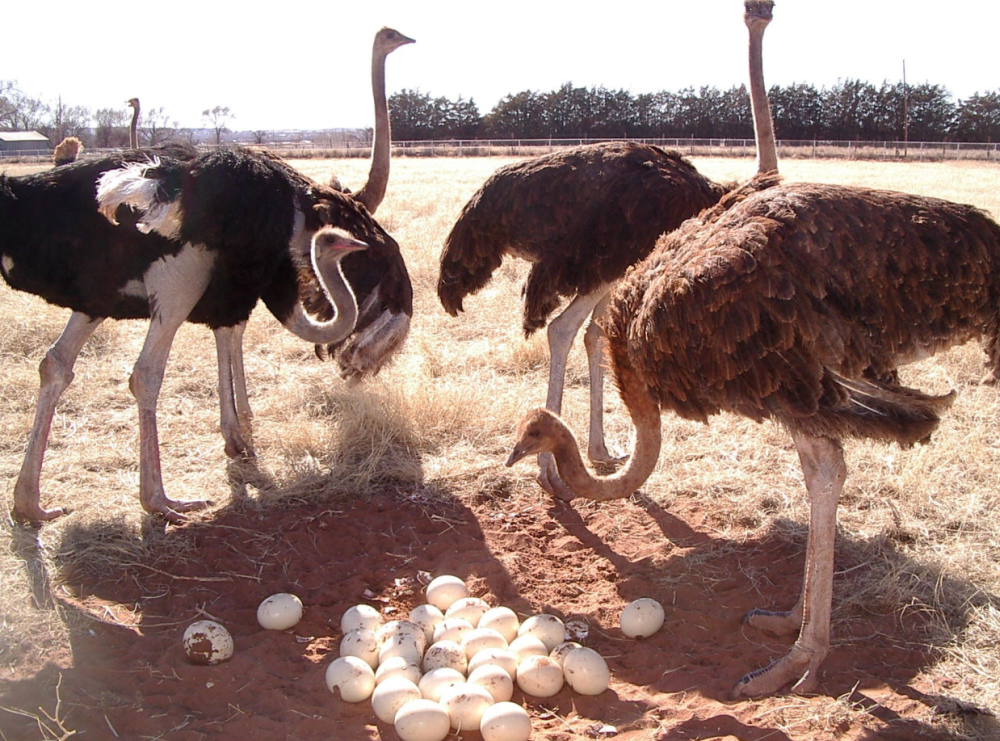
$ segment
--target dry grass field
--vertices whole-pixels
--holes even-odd
[[[394,160],[389,192],[377,218],[403,248],[416,294],[412,334],[396,362],[372,382],[351,388],[259,307],[248,326],[246,344],[256,460],[229,461],[219,433],[214,342],[206,328],[186,324],[175,342],[158,408],[166,492],[175,498],[210,498],[215,505],[184,526],[165,526],[145,516],[138,503],[138,422],[127,379],[146,330],[142,322],[106,322],[85,348],[57,412],[42,476],[43,504],[70,507],[70,515],[33,531],[5,519],[0,535],[0,739],[397,739],[366,707],[345,705],[327,693],[322,674],[338,648],[340,616],[349,605],[368,601],[394,617],[421,602],[419,572],[456,573],[491,603],[585,619],[591,627],[586,642],[608,658],[612,688],[594,699],[563,692],[545,701],[522,697],[533,717],[534,739],[918,739],[1000,739],[1000,388],[980,385],[984,354],[972,344],[904,369],[906,383],[935,393],[957,388],[958,399],[930,444],[910,450],[862,442],[847,443],[848,477],[840,509],[831,652],[817,694],[729,703],[725,693],[744,672],[784,653],[789,643],[740,627],[739,616],[752,606],[791,606],[800,583],[809,507],[790,437],[779,426],[720,416],[707,426],[666,418],[659,468],[629,501],[556,504],[533,482],[533,465],[503,466],[521,413],[544,402],[547,369],[545,336],[521,337],[519,288],[525,265],[508,261],[457,320],[442,312],[434,291],[441,243],[466,200],[504,160],[432,158]],[[69,314],[1,285],[0,295],[0,490],[5,513],[22,459],[36,398],[39,362]],[[1000,219],[1000,167],[973,163],[890,164],[793,160],[782,164],[786,179],[834,182],[907,190],[976,204]],[[182,628],[204,615],[216,616],[234,632],[237,653],[227,665],[193,668],[179,650]],[[623,638],[616,621],[623,605],[641,595],[655,597],[668,609],[665,629],[640,644]],[[295,591],[306,604],[306,618],[289,633],[262,632],[253,617],[261,599],[278,591]],[[574,430],[587,429],[587,372],[581,346],[571,356],[564,410]],[[366,161],[301,160],[292,163],[317,180],[336,172],[347,186],[364,182]],[[630,424],[612,388],[605,396],[609,445],[627,451]],[[753,172],[750,160],[696,159],[699,170],[716,179],[743,179]]]

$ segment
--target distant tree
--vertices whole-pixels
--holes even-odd
[[[549,134],[546,124],[546,113],[545,96],[532,91],[523,91],[513,95],[508,95],[501,99],[490,113],[483,118],[482,129],[486,138],[547,138]]]
[[[251,132],[252,139],[255,144],[260,145],[264,144],[269,136],[270,132],[263,130],[257,130]]]
[[[94,146],[101,148],[124,147],[128,145],[128,124],[130,120],[130,116],[125,110],[117,108],[104,108],[97,110],[94,114]]]
[[[141,111],[139,123],[140,131],[144,137],[146,146],[154,146],[174,140],[178,126],[178,121],[170,122],[170,116],[165,111],[163,107]]]
[[[811,85],[794,83],[787,87],[773,86],[769,91],[768,95],[777,136],[782,139],[803,140],[814,140],[824,136],[823,120],[823,109],[822,94]]]
[[[230,132],[227,126],[230,118],[235,118],[228,106],[217,106],[213,108],[204,110],[202,114],[203,119],[213,131],[216,145],[221,144],[221,140],[222,134]]]
[[[50,109],[50,119],[40,127],[40,131],[46,135],[53,144],[57,144],[68,136],[74,136],[81,139],[85,145],[90,145],[92,141],[89,125],[91,118],[90,110],[82,106],[68,106],[64,104],[60,95],[55,106]]]
[[[957,107],[953,129],[953,138],[959,141],[972,142],[1000,142],[1000,91],[982,94],[976,93],[964,101],[960,100]]]
[[[956,110],[949,93],[943,86],[926,83],[909,88],[909,139],[913,141],[945,141],[955,124]]]

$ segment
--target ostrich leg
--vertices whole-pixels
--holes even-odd
[[[156,418],[156,407],[166,365],[174,336],[204,292],[211,278],[214,256],[206,250],[188,244],[178,255],[161,259],[146,272],[145,281],[149,295],[157,299],[143,347],[129,381],[129,387],[137,401],[139,417],[140,453],[140,501],[146,512],[163,515],[170,522],[179,522],[185,519],[181,513],[206,506],[204,501],[179,502],[168,498],[163,490]]]
[[[611,294],[607,292],[600,300],[593,311],[584,335],[584,342],[588,359],[590,398],[590,422],[588,444],[588,458],[595,463],[620,463],[624,461],[623,457],[612,456],[607,449],[604,435],[603,418],[604,360],[603,355],[607,342],[604,332],[598,322],[605,314]]]
[[[747,615],[749,624],[786,631],[800,617],[801,623],[798,639],[786,655],[766,667],[747,674],[733,687],[733,697],[766,695],[775,693],[788,682],[795,682],[792,690],[802,693],[813,691],[817,684],[817,670],[829,650],[836,525],[836,509],[847,472],[840,441],[797,433],[792,433],[803,469],[806,486],[810,497],[810,522],[803,589],[797,606],[790,613],[768,613],[764,611],[753,611]]]
[[[592,314],[597,306],[609,293],[609,286],[603,286],[592,293],[575,297],[562,313],[549,323],[547,336],[550,352],[550,369],[546,404],[546,408],[560,415],[567,360],[574,340],[587,317]],[[541,486],[552,495],[568,500],[576,497],[558,476],[554,460],[550,454],[545,453],[538,455],[539,473],[538,479]],[[595,413],[592,407],[591,414]]]
[[[220,327],[214,331],[217,351],[219,371],[220,426],[225,442],[225,451],[229,457],[234,458],[244,455],[253,457],[251,440],[252,430],[252,414],[248,402],[243,362],[242,337],[246,322],[242,322],[232,327]]]
[[[94,319],[80,312],[74,312],[60,336],[48,350],[39,367],[40,387],[33,426],[29,438],[26,453],[14,491],[14,515],[33,523],[55,519],[65,513],[61,508],[47,510],[40,507],[40,475],[45,451],[56,404],[61,395],[74,379],[73,367],[80,351],[87,340],[102,322],[102,318]]]

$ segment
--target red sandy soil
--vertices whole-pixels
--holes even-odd
[[[694,497],[668,513],[644,497],[598,505],[557,503],[541,494],[509,494],[507,480],[484,476],[466,501],[410,490],[378,498],[326,504],[224,507],[196,522],[169,528],[164,536],[188,546],[185,555],[74,579],[55,593],[65,609],[87,616],[73,621],[69,650],[10,680],[0,680],[0,707],[53,713],[58,681],[63,725],[84,739],[398,739],[392,727],[376,720],[368,703],[346,704],[327,691],[323,673],[338,651],[341,615],[354,604],[369,603],[394,620],[424,601],[419,572],[457,575],[491,605],[508,605],[523,617],[542,611],[590,623],[585,643],[605,656],[612,672],[611,689],[596,697],[579,696],[566,689],[546,701],[514,694],[533,716],[533,739],[718,739],[747,741],[796,739],[953,738],[930,720],[948,686],[917,677],[932,659],[914,648],[913,627],[892,618],[852,618],[839,624],[817,696],[729,702],[728,691],[743,674],[784,653],[791,639],[772,639],[740,624],[743,613],[756,606],[791,606],[801,581],[803,543],[777,539],[733,542],[714,533]],[[230,629],[236,646],[232,661],[213,667],[191,665],[182,653],[181,634],[187,625],[210,615]],[[626,640],[617,626],[622,606],[641,595],[659,599],[668,614],[663,630],[643,641]],[[262,630],[255,621],[258,603],[276,592],[295,592],[307,607],[301,623],[285,632]],[[3,739],[41,738],[35,720],[0,712]],[[465,732],[460,738],[478,741],[479,733]],[[830,708],[844,706],[841,720]]]

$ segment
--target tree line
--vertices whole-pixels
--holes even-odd
[[[417,90],[403,90],[390,97],[390,118],[395,140],[455,139],[632,138],[684,138],[749,139],[754,136],[748,90],[742,85],[725,90],[709,86],[634,95],[628,91],[578,87],[568,83],[551,92],[524,91],[503,97],[488,114],[481,116],[473,99],[435,97]],[[912,85],[884,82],[879,86],[849,78],[829,88],[803,84],[770,87],[769,96],[777,133],[782,140],[921,141],[997,142],[1000,138],[1000,91],[978,94],[956,102],[944,86],[927,83]]]
[[[87,147],[108,148],[128,146],[132,111],[123,104],[120,108],[101,108],[94,111],[85,106],[65,104],[60,96],[53,105],[24,93],[15,81],[0,80],[0,130],[22,131],[35,130],[47,136],[53,145],[68,136],[77,136]],[[154,146],[170,142],[194,143],[199,131],[182,127],[161,107],[141,110],[137,124],[140,143],[145,146]],[[203,122],[213,133],[215,143],[220,143],[222,133],[229,131],[226,124],[234,117],[229,108],[224,106],[216,106],[202,112]]]

